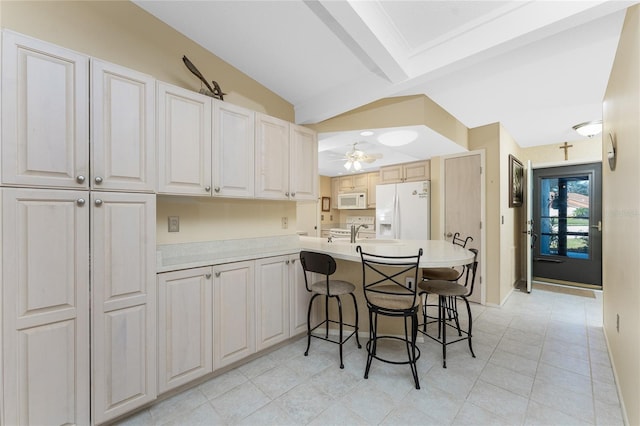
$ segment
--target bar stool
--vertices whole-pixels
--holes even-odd
[[[417,286],[408,289],[404,284],[405,276],[412,276],[415,281],[418,277],[418,264],[423,252],[421,248],[415,256],[382,256],[363,252],[361,246],[357,246],[356,250],[361,255],[363,278],[363,289],[369,312],[370,333],[366,348],[368,353],[364,379],[368,378],[373,358],[385,362],[393,364],[409,364],[414,381],[416,389],[420,389],[419,380],[416,366],[416,362],[420,355],[420,350],[416,346],[416,340],[418,328],[418,312],[421,306],[421,301],[417,293]],[[377,353],[378,343],[384,340],[397,340],[405,342],[408,359],[400,361],[384,358]],[[378,334],[378,319],[379,315],[391,317],[402,317],[404,322],[404,338],[396,336]],[[410,318],[411,324],[410,330],[407,323]]]
[[[358,311],[356,299],[354,293],[355,285],[347,281],[330,279],[337,269],[336,263],[332,256],[327,254],[307,251],[300,251],[300,259],[304,274],[306,290],[313,293],[309,303],[307,319],[307,347],[304,355],[308,356],[311,341],[312,337],[339,344],[340,368],[344,369],[343,358],[343,344],[355,334],[357,347],[361,348],[358,336]],[[321,295],[325,296],[325,319],[311,329],[311,313],[314,300]],[[352,297],[355,311],[355,324],[347,324],[343,323],[341,296],[348,294]],[[332,298],[337,300],[339,320],[335,321],[329,318],[329,302]],[[329,323],[339,324],[339,339],[335,340],[329,337]],[[324,279],[309,284],[308,273],[315,273],[324,275]],[[323,325],[326,327],[324,336],[311,334],[312,332]],[[343,339],[343,326],[351,327],[353,331]]]
[[[425,319],[424,330],[420,330],[424,335],[442,344],[443,358],[443,368],[446,368],[446,349],[447,345],[463,340],[467,340],[472,357],[476,358],[472,347],[472,316],[469,302],[467,298],[473,293],[474,285],[478,263],[477,259],[478,253],[478,249],[468,249],[474,253],[474,257],[472,262],[464,266],[461,277],[464,277],[464,285],[454,281],[444,280],[429,280],[420,282],[418,286],[422,292],[434,294],[438,295],[438,337],[431,336],[427,332],[427,327],[426,312],[424,313]],[[468,316],[468,329],[465,331],[461,329],[458,321],[457,300],[462,299],[466,305]],[[447,343],[446,328],[451,327],[457,330],[459,338]],[[454,317],[455,325],[448,323],[446,318],[447,314],[447,309],[449,309],[448,313]],[[453,303],[453,308],[447,305],[448,300]]]

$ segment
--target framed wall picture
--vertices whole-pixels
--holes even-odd
[[[327,212],[330,211],[330,197],[322,197],[322,207],[321,207],[323,212]]]
[[[523,187],[524,171],[523,164],[514,156],[510,154],[509,157],[509,182],[511,190],[509,200],[509,207],[518,207],[523,205]]]

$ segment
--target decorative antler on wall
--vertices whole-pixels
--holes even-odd
[[[199,78],[202,83],[206,86],[208,90],[204,89],[204,88],[199,91],[206,95],[222,100],[224,100],[223,97],[227,93],[223,93],[218,83],[212,80],[213,87],[211,86],[200,72],[190,60],[185,56],[182,57],[183,61],[187,67],[193,74]]]

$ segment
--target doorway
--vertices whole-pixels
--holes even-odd
[[[598,289],[602,289],[602,246],[601,223],[601,162],[578,165],[533,169],[533,233],[535,240],[533,247],[532,272],[534,280]]]

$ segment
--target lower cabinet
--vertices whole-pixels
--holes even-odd
[[[214,315],[214,368],[220,368],[242,359],[254,353],[256,349],[255,334],[255,304],[254,261],[246,261],[213,266],[214,278],[214,293],[213,297]]]
[[[2,340],[3,399],[0,404],[3,414],[0,424],[8,425],[45,424],[72,424],[85,425],[90,423],[89,314],[89,191],[26,189],[1,188],[2,236]]]
[[[289,313],[289,285],[290,277],[289,268],[291,262],[289,256],[278,256],[256,260],[256,320],[257,350],[261,350],[279,342],[286,340],[290,336]]]
[[[312,294],[306,289],[303,270],[299,260],[299,254],[290,255],[289,279],[290,321],[290,336],[294,336],[307,331],[307,315],[309,302]],[[315,312],[312,310],[311,323],[314,324]]]
[[[91,192],[91,225],[92,335],[91,339],[93,404],[92,419],[94,423],[99,424],[131,411],[154,400],[157,396],[156,335],[156,259],[155,194]]]
[[[158,274],[158,391],[162,393],[205,375],[213,371],[213,326],[212,267],[205,267]]]

